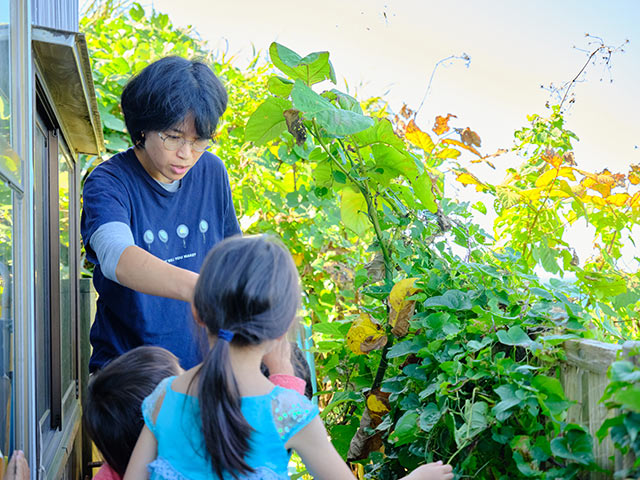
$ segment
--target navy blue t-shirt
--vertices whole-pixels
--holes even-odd
[[[179,190],[170,193],[149,176],[137,159],[132,148],[115,156],[96,167],[86,180],[83,191],[83,209],[81,223],[81,233],[85,244],[88,260],[95,264],[93,280],[98,296],[96,317],[90,335],[93,352],[89,364],[90,371],[94,371],[121,354],[140,345],[156,345],[168,349],[180,359],[183,368],[188,369],[200,362],[207,347],[206,336],[194,321],[187,302],[140,293],[110,280],[103,275],[97,258],[89,242],[93,234],[100,226],[109,222],[122,222],[130,226],[135,244],[161,259],[178,267],[198,272],[208,251],[224,238],[241,233],[233,205],[227,173],[221,159],[206,151],[183,178]]]

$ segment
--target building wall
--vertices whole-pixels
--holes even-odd
[[[32,21],[33,25],[62,30],[77,32],[79,23],[79,11],[78,0],[32,0]]]

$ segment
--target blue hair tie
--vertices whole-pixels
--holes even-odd
[[[234,336],[234,333],[230,331],[223,329],[219,329],[218,334],[218,338],[227,342],[231,342]]]

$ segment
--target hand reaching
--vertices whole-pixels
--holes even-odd
[[[270,375],[274,375],[281,374],[295,376],[293,365],[291,359],[291,345],[285,334],[282,338],[275,340],[274,348],[263,357],[263,362],[268,369]]]
[[[441,461],[436,462],[423,465],[417,468],[401,480],[449,480],[453,479],[453,474],[451,465],[445,464]]]

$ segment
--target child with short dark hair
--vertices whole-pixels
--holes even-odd
[[[89,384],[83,417],[85,428],[106,462],[94,479],[107,479],[123,477],[132,452],[143,425],[143,420],[140,411],[142,402],[157,386],[164,378],[182,373],[177,357],[164,348],[149,346],[140,346],[113,360],[93,376]]]
[[[240,478],[244,480],[287,480],[290,449],[296,450],[316,480],[353,480],[353,475],[329,440],[316,406],[301,394],[275,386],[259,370],[264,356],[282,345],[300,306],[301,294],[297,269],[289,252],[278,242],[267,236],[229,238],[220,243],[207,255],[196,286],[193,307],[194,318],[208,329],[211,348],[203,362],[179,376],[165,379],[143,403],[144,426],[127,469],[125,480],[151,479],[156,480],[182,479],[201,480]],[[448,480],[453,478],[451,466],[437,462],[418,467],[407,478],[413,480]]]
[[[85,428],[106,462],[95,476],[93,480],[119,480],[123,477],[132,452],[143,426],[143,419],[140,412],[143,399],[151,394],[162,380],[173,375],[178,375],[182,373],[177,357],[163,347],[143,346],[132,350],[115,359],[93,375],[89,384],[83,417]],[[269,377],[274,383],[301,393],[305,391],[306,380],[294,376],[300,367],[293,365],[290,343],[284,341],[279,351],[263,359],[266,370],[275,373]]]

